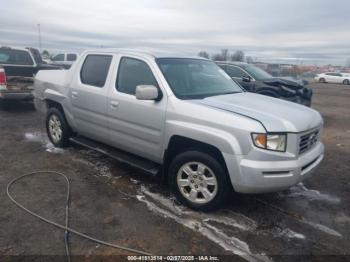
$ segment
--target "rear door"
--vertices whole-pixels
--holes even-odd
[[[138,57],[130,56],[120,57],[118,68],[116,68],[116,79],[111,84],[110,92],[108,96],[108,110],[110,133],[111,142],[114,146],[157,162],[161,162],[163,133],[164,129],[167,98],[164,91],[159,84],[160,82],[155,73],[155,69],[150,62]],[[154,101],[138,100],[135,95],[135,90],[138,85],[152,85],[158,87],[163,96],[160,101]]]
[[[335,77],[333,73],[327,73],[325,74],[326,82],[331,83],[335,83],[336,82]]]
[[[81,134],[102,142],[107,142],[109,134],[107,116],[107,102],[108,84],[110,80],[110,70],[113,58],[113,55],[109,54],[88,54],[80,61],[81,65],[76,68],[81,71],[75,72],[75,77],[69,92],[73,116],[77,131]]]
[[[342,74],[338,73],[334,73],[334,79],[336,83],[342,83],[343,82],[343,78]]]

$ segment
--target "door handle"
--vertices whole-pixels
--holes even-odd
[[[71,91],[73,92],[70,94],[72,94],[72,98],[75,99],[77,98],[78,94],[79,93],[75,91]]]
[[[119,102],[117,101],[112,101],[111,100],[110,105],[112,109],[116,109],[119,105]]]

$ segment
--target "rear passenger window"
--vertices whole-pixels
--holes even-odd
[[[132,58],[123,57],[120,62],[118,73],[118,77],[116,85],[117,90],[123,93],[132,94],[130,95],[135,95],[137,85],[152,85],[158,87],[157,82],[151,70],[148,65],[144,62],[140,60]]]
[[[67,54],[67,61],[75,61],[77,59],[77,55],[75,54]]]
[[[88,55],[85,60],[81,70],[81,82],[88,85],[99,87],[103,87],[105,84],[108,73],[112,58],[112,56],[108,55]]]

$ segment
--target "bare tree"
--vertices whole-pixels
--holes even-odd
[[[212,56],[212,60],[217,61],[225,61],[229,60],[229,53],[228,49],[223,49],[222,48],[221,53],[217,54],[215,54]]]
[[[47,50],[43,50],[42,53],[42,55],[46,56],[50,56],[49,52]]]
[[[250,64],[254,63],[254,61],[252,57],[250,56],[246,56],[246,62]]]
[[[228,49],[222,49],[221,51],[221,55],[225,62],[226,61],[229,59],[229,53]]]
[[[245,58],[244,52],[240,50],[238,50],[233,54],[231,56],[231,61],[239,61],[243,62],[244,60],[244,56]]]
[[[208,55],[210,54],[205,51],[200,51],[198,54],[198,56],[203,57],[209,59],[210,56]]]

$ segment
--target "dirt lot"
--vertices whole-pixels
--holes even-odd
[[[273,261],[285,260],[294,261],[297,257],[285,255],[349,255],[336,258],[342,260],[350,258],[350,95],[350,86],[322,84],[312,84],[314,91],[313,107],[321,112],[325,121],[323,140],[326,146],[326,157],[314,177],[296,186],[285,192],[251,196],[234,194],[225,208],[213,213],[205,214],[192,211],[179,205],[161,182],[142,173],[96,153],[76,146],[63,150],[53,148],[47,139],[42,119],[29,104],[18,105],[8,111],[0,111],[0,255],[61,255],[63,260],[65,252],[63,238],[64,232],[42,222],[25,213],[10,202],[6,195],[6,185],[12,179],[24,173],[39,170],[52,170],[65,173],[71,181],[71,212],[70,219],[71,227],[106,241],[144,250],[154,254],[237,255],[236,259]],[[28,178],[13,187],[13,194],[29,208],[64,225],[65,184],[63,179],[47,175],[42,175],[34,178]],[[96,255],[116,255],[129,253],[99,245],[71,234],[70,242],[72,254],[92,258]],[[314,256],[316,260],[331,258],[323,256]]]

